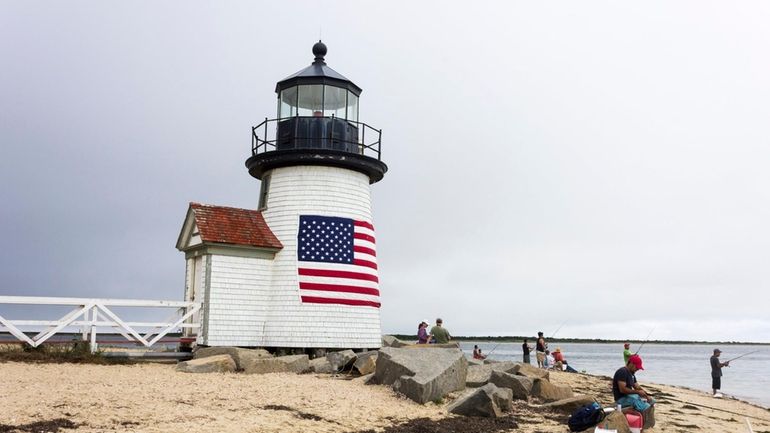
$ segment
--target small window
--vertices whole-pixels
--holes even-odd
[[[266,175],[262,180],[260,190],[258,210],[266,209],[270,183],[270,176]]]

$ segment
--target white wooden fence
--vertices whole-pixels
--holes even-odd
[[[0,331],[7,331],[17,339],[34,347],[39,346],[55,334],[69,328],[78,327],[82,333],[83,340],[90,341],[91,352],[97,351],[97,328],[110,328],[111,332],[117,332],[131,342],[140,343],[147,347],[151,347],[162,339],[168,333],[178,329],[198,329],[201,325],[195,322],[202,304],[195,302],[147,300],[47,297],[0,296],[0,304],[40,305],[45,306],[73,306],[74,309],[57,320],[9,320],[0,315]],[[165,322],[126,322],[110,309],[112,307],[174,308],[173,314]],[[19,328],[41,330],[32,338]],[[144,329],[144,335],[140,334],[139,329]]]

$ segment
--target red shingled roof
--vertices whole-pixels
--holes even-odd
[[[194,218],[201,237],[202,241],[278,249],[284,248],[283,246],[270,229],[260,211],[202,204],[192,202],[190,206],[194,214]]]

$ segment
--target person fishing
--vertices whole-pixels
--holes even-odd
[[[574,368],[570,366],[565,356],[560,347],[557,347],[551,355],[552,355],[554,361],[553,368],[559,371],[564,371],[574,373],[578,372]]]
[[[479,345],[474,345],[473,354],[473,359],[482,360],[486,359],[488,357],[482,354],[482,350],[477,346]]]
[[[531,352],[533,348],[528,344],[528,340],[524,338],[522,346],[523,356],[523,363],[527,364],[531,364],[530,355]]]
[[[655,401],[638,383],[634,374],[640,370],[644,370],[642,360],[640,356],[635,354],[631,356],[625,366],[617,370],[614,375],[612,383],[612,389],[615,402],[622,407],[630,407],[642,414],[644,422],[644,428],[653,427],[655,423],[654,416],[654,407]]]
[[[722,367],[729,367],[730,360],[724,362],[720,362],[719,357],[721,353],[720,349],[717,348],[713,350],[713,354],[710,360],[711,370],[713,397],[716,398],[720,398],[724,396],[719,392],[721,387]]]
[[[630,350],[630,343],[626,342],[624,345],[623,358],[624,356],[624,364],[627,364],[628,362],[629,357],[633,355],[632,354]]]
[[[544,338],[542,330],[538,334],[538,338],[536,342],[536,357],[537,363],[539,368],[546,368],[545,362],[546,358],[546,353],[547,344]]]

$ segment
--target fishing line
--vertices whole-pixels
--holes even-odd
[[[731,362],[735,360],[739,359],[745,356],[759,352],[761,351],[759,350],[754,350],[756,351],[749,352],[739,356],[731,359],[725,362]]]
[[[553,339],[558,331],[562,328],[564,324],[566,324],[567,321],[566,320],[559,325],[559,326],[553,333],[549,338],[549,339]]]
[[[660,397],[660,401],[669,400],[678,402],[690,405],[697,406],[709,409],[728,413],[741,416],[747,417],[766,422],[770,422],[770,420],[758,417],[723,409],[687,401],[680,400],[672,397]]]
[[[488,353],[487,353],[486,357],[489,357],[496,349],[501,343],[499,343]]]
[[[653,327],[646,337],[645,339],[637,350],[634,354],[637,355],[640,351],[641,349],[646,343],[649,339],[649,338],[656,328],[657,327]]]

